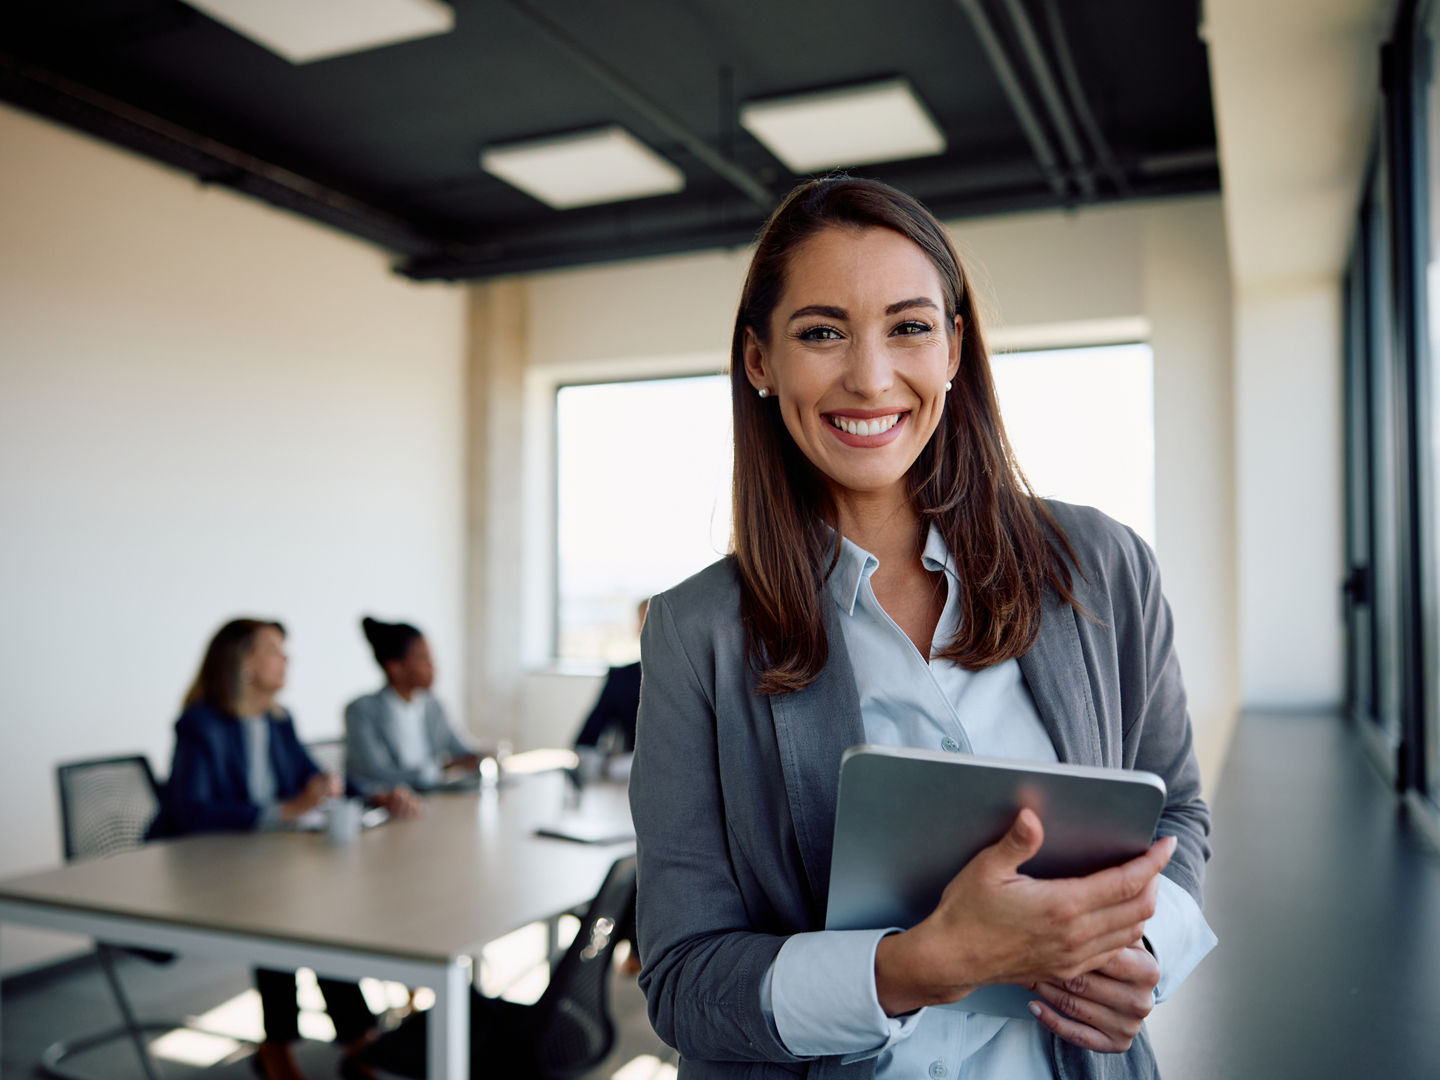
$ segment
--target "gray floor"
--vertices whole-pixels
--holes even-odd
[[[4,1026],[0,1076],[7,1080],[39,1076],[34,1064],[52,1042],[114,1025],[120,1020],[101,971],[92,963],[71,963],[51,972],[5,981],[0,1013]],[[229,999],[251,987],[249,968],[181,958],[166,966],[156,966],[134,958],[122,958],[121,977],[141,1019],[194,1015]],[[618,1027],[617,1045],[607,1060],[582,1080],[602,1080],[641,1054],[665,1061],[674,1061],[673,1053],[651,1032],[636,980],[615,973],[612,980],[612,1011]],[[129,1043],[120,1042],[76,1060],[73,1067],[98,1080],[144,1080]],[[246,1055],[204,1070],[167,1062],[162,1063],[165,1080],[255,1080]],[[336,1076],[338,1054],[332,1045],[304,1040],[297,1045],[297,1058],[313,1080]],[[642,1071],[636,1080],[647,1080]]]
[[[1338,719],[1319,717],[1251,716],[1241,722],[1216,794],[1215,855],[1209,873],[1206,910],[1221,944],[1151,1021],[1152,1035],[1166,1080],[1213,1080],[1440,1077],[1440,857],[1420,834],[1366,759],[1353,732]],[[37,1055],[55,1038],[113,1022],[115,1014],[99,972],[82,967],[7,982],[3,988],[3,1078],[31,1077]],[[124,975],[144,1013],[200,1012],[247,987],[247,971],[183,960],[167,969],[130,961]],[[591,1078],[607,1077],[640,1053],[674,1060],[649,1029],[636,982],[617,976],[613,985],[621,1041],[613,1055]],[[99,1080],[124,1080],[140,1074],[120,1047],[92,1073]],[[313,1078],[334,1076],[334,1051],[313,1042],[301,1054]],[[207,1080],[239,1080],[252,1075],[243,1061],[206,1071]],[[167,1080],[199,1075],[175,1066],[166,1070]]]
[[[1206,914],[1221,943],[1170,1001],[1158,1008],[1149,1026],[1166,1080],[1226,1080],[1230,1078],[1440,1078],[1440,859],[1366,758],[1352,729],[1337,718],[1258,715],[1241,720],[1215,796],[1214,853],[1207,880]]]

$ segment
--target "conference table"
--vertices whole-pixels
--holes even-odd
[[[584,906],[597,892],[611,863],[634,849],[633,840],[588,844],[536,835],[536,828],[577,819],[629,824],[624,787],[603,783],[587,787],[578,810],[564,811],[565,774],[554,772],[506,779],[497,789],[429,796],[424,816],[368,829],[347,846],[332,846],[317,833],[209,834],[156,843],[121,854],[0,881],[0,921],[82,935],[109,942],[290,970],[303,966],[338,979],[372,977],[431,987],[436,995],[428,1026],[428,1076],[434,1080],[468,1079],[471,958],[488,942],[529,923]]]

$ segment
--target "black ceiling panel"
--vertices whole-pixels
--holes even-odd
[[[471,277],[740,243],[763,221],[765,206],[798,180],[738,124],[738,106],[751,100],[896,76],[909,79],[946,134],[950,149],[938,157],[854,169],[905,187],[949,217],[1216,189],[1219,183],[1206,55],[1197,34],[1198,0],[823,0],[706,0],[597,3],[593,0],[453,0],[457,23],[451,33],[300,65],[290,63],[177,0],[8,0],[0,9],[0,98],[379,243],[399,256],[398,269],[416,276]],[[482,146],[619,123],[683,170],[687,184],[680,194],[570,211],[554,211],[478,168]],[[976,26],[986,20],[1034,119],[1028,132]],[[1023,21],[1040,41],[1041,76],[1026,56]],[[1045,107],[1043,78],[1060,89],[1061,116]],[[1076,102],[1063,75],[1067,59],[1084,95]],[[1086,138],[1087,110],[1103,141]],[[1080,157],[1065,154],[1066,127]]]

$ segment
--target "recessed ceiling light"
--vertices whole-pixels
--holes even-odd
[[[617,125],[586,132],[486,148],[480,156],[481,168],[558,210],[677,192],[685,188],[685,174]]]
[[[894,79],[865,85],[745,104],[741,110],[741,124],[794,173],[806,174],[830,167],[859,165],[940,154],[947,148],[945,138],[906,80]]]
[[[438,0],[186,0],[192,6],[293,63],[298,64],[451,31],[455,22],[452,8]]]

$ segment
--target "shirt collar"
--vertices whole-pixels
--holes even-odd
[[[831,597],[844,614],[853,615],[861,588],[879,566],[878,558],[842,535],[839,558],[825,585]],[[932,521],[929,525],[921,560],[928,570],[945,572],[954,580],[957,576],[954,560],[936,524]]]

